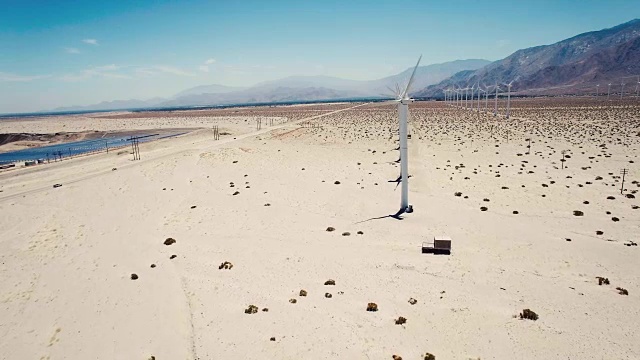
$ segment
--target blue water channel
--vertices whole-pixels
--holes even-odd
[[[127,146],[131,146],[130,136],[121,136],[117,137],[103,138],[64,143],[53,145],[32,148],[8,152],[4,153],[0,153],[0,165],[10,163],[42,160],[46,162],[55,160],[61,158],[63,159],[68,157],[96,151],[106,151],[106,147],[113,148]],[[181,135],[186,132],[173,134],[163,135],[157,134],[140,138],[139,143]]]

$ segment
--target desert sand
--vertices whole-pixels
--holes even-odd
[[[375,104],[342,104],[297,107],[212,110],[203,114],[116,114],[63,119],[0,123],[2,132],[37,132],[80,131],[193,127],[191,134],[140,145],[142,160],[134,161],[129,153],[100,154],[42,166],[0,173],[0,335],[2,359],[298,359],[422,359],[427,352],[439,359],[640,359],[640,276],[637,265],[640,237],[639,182],[640,104],[597,103],[588,99],[514,100],[511,119],[449,107],[440,102],[418,102],[410,105],[410,199],[415,211],[398,219],[387,216],[399,210],[400,192],[394,181],[399,173],[395,106]],[[453,238],[452,255],[421,254],[421,244],[442,233]],[[214,142],[211,125],[227,120],[229,134]],[[256,117],[281,119],[256,131]],[[518,317],[527,308],[539,315],[536,321]],[[619,171],[628,168],[622,195]],[[368,303],[376,303],[378,311],[367,311]]]

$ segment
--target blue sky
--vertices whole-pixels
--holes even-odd
[[[324,75],[355,79],[373,79],[395,74],[411,66],[419,55],[423,53],[423,65],[460,59],[479,58],[498,60],[521,48],[552,43],[585,32],[614,26],[640,16],[640,1],[582,1],[545,0],[527,1],[410,1],[341,0],[307,1],[160,1],[58,1],[0,0],[0,84],[0,113],[46,110],[60,106],[83,105],[119,99],[167,97],[192,86],[211,84],[246,86],[291,75]]]

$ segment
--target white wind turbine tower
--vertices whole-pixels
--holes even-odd
[[[453,91],[455,94],[454,106],[457,107],[458,105],[458,92],[455,87],[454,85]]]
[[[508,84],[503,84],[506,85],[508,88],[508,95],[507,104],[506,115],[506,119],[509,119],[510,115],[510,93],[511,87],[515,79]]]
[[[494,117],[498,116],[497,115],[498,107],[498,93],[499,87],[496,81],[495,88],[495,99],[494,97],[495,102],[494,109]]]
[[[409,92],[421,59],[421,55],[417,63],[405,88],[402,93],[397,85],[396,100],[399,119],[399,133],[401,172],[400,178],[401,186],[401,200],[400,209],[396,215],[399,215],[406,212],[410,213],[414,211],[408,200],[408,123],[408,105],[415,100],[409,97]]]
[[[468,95],[468,91],[469,89],[468,87],[462,90],[466,91],[465,92],[465,100],[464,105],[465,111],[468,107],[467,105],[468,103],[467,99]]]
[[[458,94],[456,89],[455,86],[454,86],[452,90],[452,106],[453,104],[456,108],[457,106]],[[456,95],[453,95],[454,94]]]
[[[599,86],[601,85],[597,84],[596,87],[596,100],[597,100],[599,93]]]
[[[623,99],[624,89],[625,84],[624,81],[621,84],[621,89],[620,100],[622,100]]]
[[[608,102],[610,99],[610,89],[612,84],[610,82],[608,85],[607,100]]]
[[[482,90],[478,82],[478,86],[477,107],[477,111],[479,114],[480,110],[480,102],[481,96],[481,92]]]
[[[485,113],[488,109],[488,99],[489,91],[489,87],[484,84],[483,84],[485,87]]]
[[[474,96],[475,84],[473,85],[472,86],[470,90],[471,90],[471,105],[468,109],[472,111],[474,106],[473,107]]]
[[[454,95],[454,90],[451,88],[447,91],[449,91],[449,105],[453,105],[454,100],[453,93]]]

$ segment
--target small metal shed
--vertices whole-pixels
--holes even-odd
[[[433,242],[423,242],[422,247],[422,253],[445,254],[451,254],[451,247],[452,239],[448,236],[440,235],[436,235],[438,236],[434,236]]]

